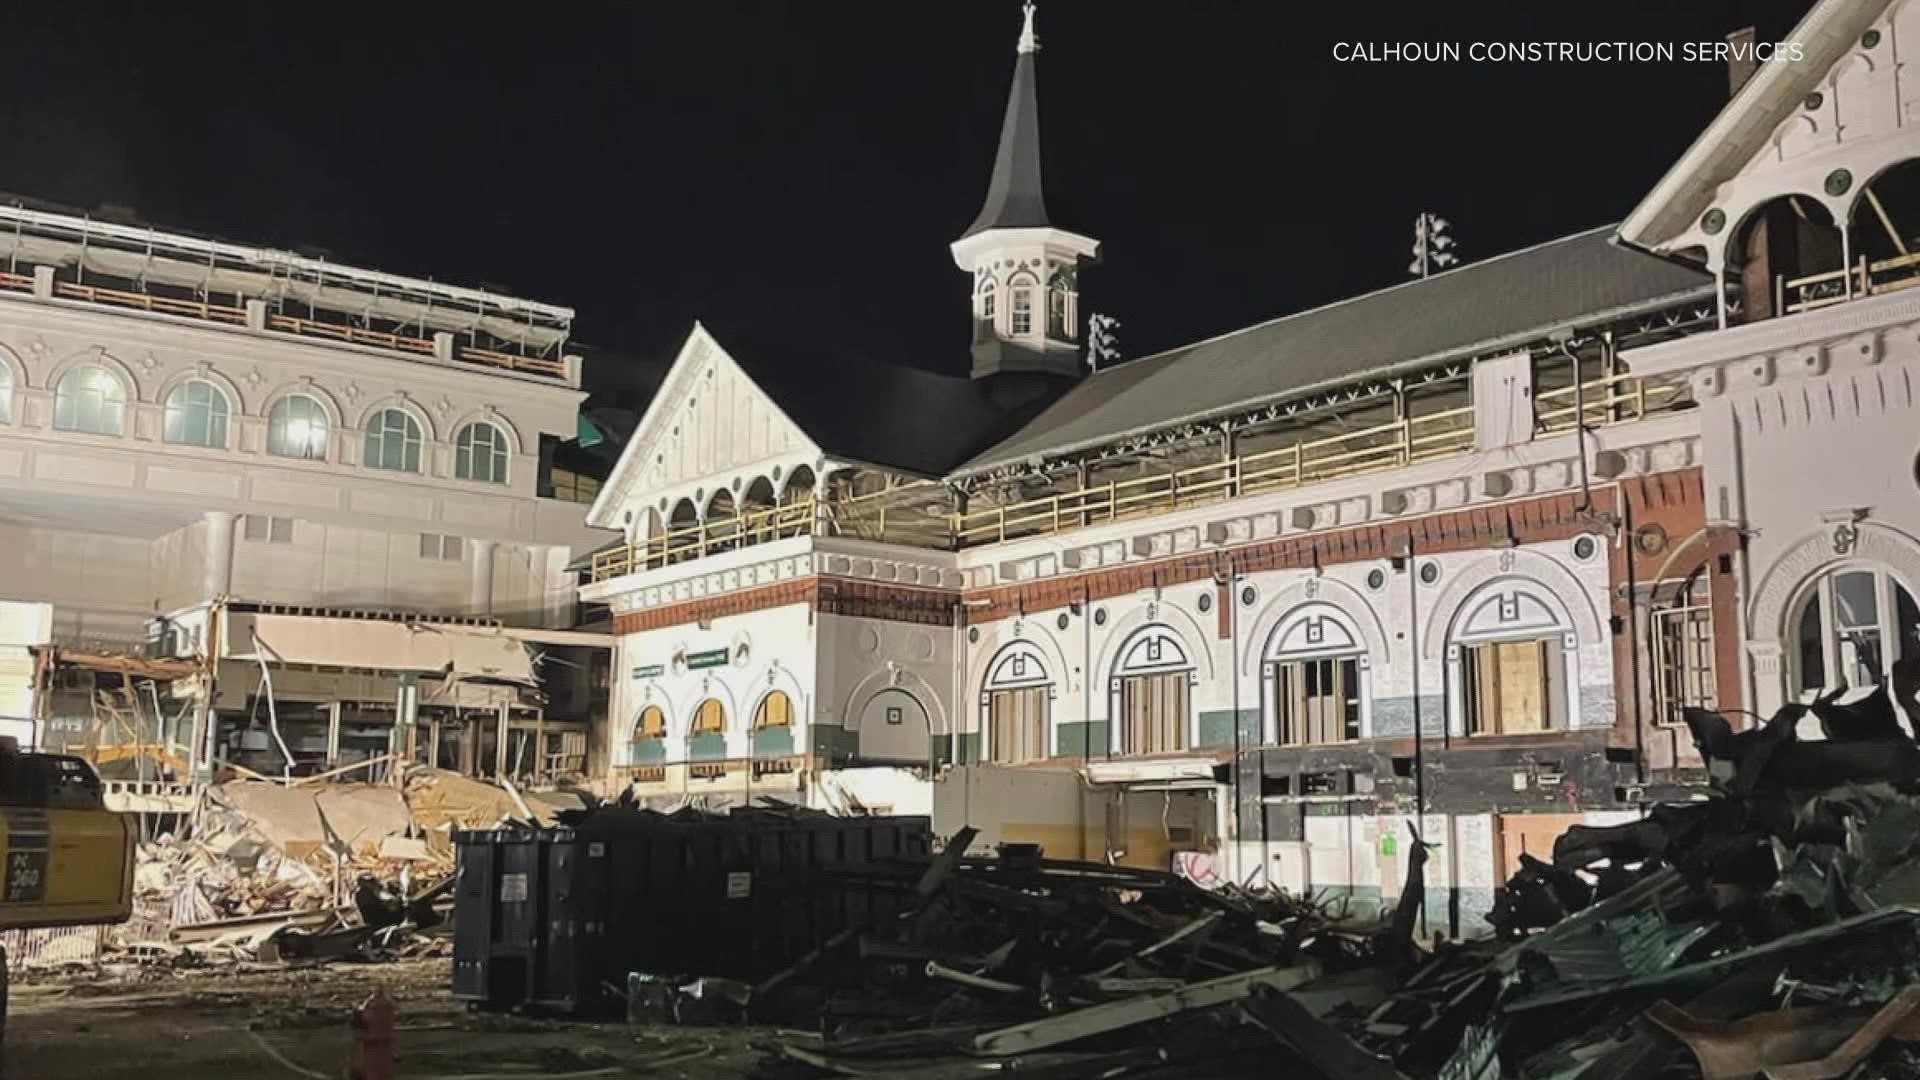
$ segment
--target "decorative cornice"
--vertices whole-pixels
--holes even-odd
[[[1866,333],[1882,333],[1907,325],[1920,324],[1920,291],[1912,290],[1878,296],[1865,297],[1814,311],[1775,318],[1626,351],[1620,355],[1633,375],[1656,376],[1741,362],[1760,356],[1827,349],[1838,340]]]

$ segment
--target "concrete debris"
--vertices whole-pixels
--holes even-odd
[[[410,773],[401,787],[357,783],[311,784],[235,781],[209,787],[177,835],[169,831],[139,845],[134,873],[135,917],[108,934],[106,962],[191,967],[210,963],[447,955],[451,949],[444,932],[454,870],[452,829],[522,820],[521,802],[494,785],[448,772],[422,769]],[[535,798],[533,814],[551,822],[554,810]]]
[[[1033,846],[1003,846],[997,858],[966,857],[967,830],[939,854],[862,863],[844,892],[813,882],[812,896],[753,895],[764,904],[834,902],[856,893],[887,914],[834,934],[745,992],[692,994],[696,973],[633,973],[626,983],[629,1017],[642,1023],[738,1021],[817,1026],[815,1037],[786,1036],[767,1046],[764,1075],[964,1075],[1006,1069],[1047,1076],[1286,1076],[1356,1078],[1621,1080],[1643,1076],[1802,1080],[1920,1076],[1920,839],[1920,747],[1896,715],[1913,694],[1902,689],[1825,697],[1740,732],[1722,715],[1694,712],[1688,719],[1714,779],[1691,801],[1649,807],[1642,820],[1607,828],[1573,827],[1557,840],[1551,860],[1529,857],[1498,895],[1485,940],[1418,940],[1424,847],[1416,835],[1405,898],[1378,923],[1358,924],[1286,893],[1200,887],[1180,876],[1047,858]]]

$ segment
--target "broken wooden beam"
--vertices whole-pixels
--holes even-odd
[[[1286,1043],[1328,1080],[1406,1080],[1405,1076],[1390,1062],[1373,1055],[1342,1033],[1313,1015],[1308,1008],[1285,993],[1257,986],[1250,995],[1239,1003],[1239,1008],[1255,1024]]]
[[[1197,1009],[1208,1008],[1245,999],[1256,987],[1267,986],[1286,991],[1319,975],[1319,964],[1310,961],[1290,967],[1267,967],[1188,985],[1177,990],[1116,1001],[981,1034],[973,1039],[973,1053],[984,1056],[1007,1056],[1052,1047]]]

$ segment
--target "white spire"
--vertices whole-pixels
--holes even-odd
[[[1035,28],[1035,19],[1036,7],[1032,0],[1028,0],[1023,6],[1024,22],[1022,33],[1017,48],[1017,54],[1025,54],[1037,52],[1039,48],[1039,44]]]

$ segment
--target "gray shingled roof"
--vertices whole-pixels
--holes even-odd
[[[996,400],[989,382],[899,365],[873,362],[837,353],[770,343],[714,330],[714,337],[780,409],[830,456],[930,478],[944,477],[965,461],[1008,436],[1035,415],[1045,400],[1012,410]]]
[[[1086,378],[1010,437],[966,463],[960,471],[969,472],[1093,446],[1149,430],[1201,420],[1294,397],[1352,381],[1534,341],[1557,328],[1712,294],[1707,275],[1610,243],[1613,226],[1603,227],[1467,265],[1441,274],[1284,317],[1223,336],[1110,367]]]
[[[1035,52],[1018,53],[988,192],[979,215],[963,236],[970,236],[990,229],[1040,227],[1049,225],[1043,194],[1036,81]]]

